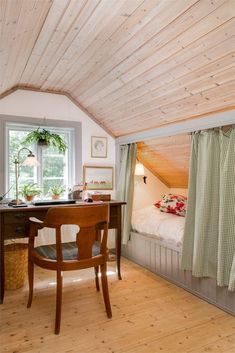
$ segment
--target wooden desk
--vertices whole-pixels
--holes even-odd
[[[28,207],[16,208],[0,205],[0,249],[1,247],[0,256],[0,262],[1,266],[0,273],[0,303],[3,303],[4,295],[4,240],[11,239],[24,238],[28,236],[29,224],[29,217],[35,217],[43,220],[45,216],[48,209],[52,207],[61,207],[58,205],[37,206],[29,205]],[[121,279],[120,263],[121,253],[121,207],[126,202],[110,201],[103,203],[108,203],[110,206],[110,218],[109,229],[116,229],[116,248],[117,268],[118,278]],[[81,207],[85,205],[93,205],[96,203],[91,203],[79,202],[79,203],[67,205],[61,205],[61,206],[72,207]]]

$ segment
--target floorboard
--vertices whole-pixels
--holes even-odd
[[[228,314],[140,267],[122,258],[122,270],[123,280],[118,282],[115,271],[115,262],[109,262],[108,270],[110,294],[113,314],[113,318],[109,320],[106,316],[101,293],[97,293],[95,289],[93,270],[76,271],[64,274],[64,284],[61,332],[59,336],[54,334],[55,294],[55,276],[53,272],[36,268],[34,301],[30,310],[26,308],[28,290],[27,285],[15,291],[6,291],[5,302],[0,308],[1,318],[0,349],[1,353],[91,353],[154,353],[158,352],[177,353],[201,353],[205,352],[230,353],[235,352],[235,318]]]

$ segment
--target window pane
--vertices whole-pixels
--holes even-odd
[[[18,152],[22,147],[21,142],[26,136],[28,132],[19,130],[18,131],[14,130],[9,130],[9,148],[8,146],[9,153],[8,158],[9,164],[8,162],[9,168],[9,186],[14,185],[9,195],[12,198],[15,193],[15,164],[14,162],[15,158],[18,158]],[[21,164],[26,158],[28,154],[28,150],[21,150],[19,156],[19,184],[23,184],[28,183],[35,182],[36,180],[35,168],[30,167],[26,166],[22,166]],[[34,151],[34,146],[29,146],[30,150]]]
[[[59,185],[65,185],[64,180],[65,179],[56,178],[58,179],[44,179],[43,182],[43,191],[45,196],[47,197],[52,196],[49,193],[49,189],[54,186]]]
[[[52,146],[48,148],[43,150],[42,157],[42,181],[43,191],[46,197],[49,197],[49,189],[53,186],[57,186],[61,185],[68,187],[68,179],[66,173],[67,168],[66,167],[68,163],[68,158],[67,154],[60,154],[56,148]],[[66,142],[66,134],[59,134]]]
[[[65,169],[65,157],[61,155],[53,155],[49,156],[43,156],[43,178],[46,177],[64,177]]]
[[[32,146],[27,145],[27,148],[33,151],[37,159],[40,163],[40,167],[29,167],[20,165],[20,169],[19,186],[24,184],[33,183],[38,183],[42,190],[44,195],[40,197],[49,197],[48,190],[53,186],[64,186],[68,191],[69,181],[71,186],[73,181],[71,180],[72,170],[68,173],[68,167],[70,164],[70,169],[73,164],[69,157],[69,156],[74,155],[68,151],[64,154],[60,154],[56,148],[52,146],[45,148],[38,147],[36,144]],[[7,131],[8,131],[8,138],[9,142],[8,147],[8,187],[15,184],[15,165],[14,160],[19,150],[23,147],[21,143],[25,138],[27,134],[35,129],[34,126],[17,124],[9,124]],[[71,147],[71,129],[60,131],[60,129],[50,127],[49,130],[61,136],[69,148]],[[24,161],[28,154],[27,150],[22,150],[20,153],[20,164]],[[8,196],[13,197],[15,193],[14,186]]]

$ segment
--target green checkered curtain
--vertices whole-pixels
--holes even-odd
[[[117,199],[121,201],[126,201],[127,203],[122,209],[122,243],[126,245],[130,237],[131,224],[132,208],[133,204],[134,184],[134,174],[136,161],[137,149],[137,145],[134,143],[130,144],[120,146],[120,171],[118,183],[117,194]]]
[[[217,281],[220,286],[228,285],[230,290],[235,290],[235,127],[226,133],[220,132],[220,144],[221,148],[220,165],[220,203],[219,226],[218,253],[218,258]]]
[[[230,290],[235,290],[235,128],[231,128],[226,134],[223,130],[216,131],[212,130],[195,133],[192,138],[192,142],[190,172],[188,204],[182,253],[182,268],[188,270],[192,270],[192,274],[197,277],[209,277],[216,278],[218,286],[228,286]]]

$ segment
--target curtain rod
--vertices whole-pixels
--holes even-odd
[[[192,132],[189,133],[189,135],[194,135],[192,134],[198,133],[210,131],[218,131],[223,130],[224,133],[225,131],[225,133],[229,131],[230,129],[235,128],[235,124],[231,124],[233,125],[228,125],[217,127],[206,129],[199,130]]]

